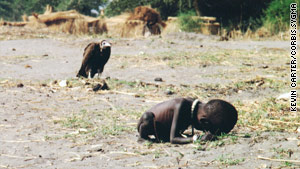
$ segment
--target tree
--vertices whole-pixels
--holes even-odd
[[[196,12],[197,16],[201,16],[201,12],[199,8],[199,5],[198,0],[193,0],[193,5]]]
[[[293,3],[297,3],[298,5],[300,4],[300,0],[273,0],[269,5],[267,9],[264,12],[264,19],[263,17],[264,22],[264,26],[268,28],[272,33],[277,33],[281,31],[285,31],[289,29],[290,15],[290,4]],[[297,19],[299,24],[299,22],[300,10],[298,6],[297,11],[297,15],[298,13]]]
[[[79,12],[86,15],[92,15],[91,10],[91,9],[95,9],[98,10],[99,6],[103,5],[107,3],[107,0],[73,0],[59,0],[61,1],[58,6],[58,9],[61,10],[69,10],[74,9]]]
[[[21,20],[21,16],[25,14],[29,15],[33,12],[39,13],[43,13],[45,9],[46,5],[50,5],[57,11],[74,9],[81,13],[88,15],[91,15],[91,9],[98,9],[99,6],[104,4],[109,0],[54,0],[13,0],[15,1],[7,0],[0,0],[0,18],[2,17],[7,20]]]
[[[12,3],[8,1],[4,0],[1,0],[0,3],[0,18],[2,17],[3,19],[7,19],[11,17],[11,13],[8,11],[12,11]]]

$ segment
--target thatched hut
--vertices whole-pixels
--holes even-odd
[[[33,13],[32,16],[27,17],[25,14],[23,17],[23,22],[2,22],[2,25],[17,26],[24,26],[34,28],[47,28],[51,30],[64,32],[74,34],[97,33],[102,33],[107,32],[107,29],[106,24],[104,19],[99,17],[97,18],[92,17],[83,15],[74,10],[65,11],[57,12],[52,12],[52,7],[47,5],[46,10],[46,11],[42,14]]]
[[[109,34],[113,36],[115,35],[119,35],[122,37],[135,37],[161,34],[162,30],[166,25],[162,20],[159,13],[155,10],[151,8],[144,6],[139,6],[134,9],[134,12],[130,13],[125,13],[121,15],[107,19],[108,30]]]

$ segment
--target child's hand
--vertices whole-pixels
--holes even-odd
[[[193,136],[193,142],[194,142],[200,139],[200,135],[196,134]]]
[[[217,139],[217,137],[209,132],[206,133],[206,134],[202,136],[201,141],[213,141]]]

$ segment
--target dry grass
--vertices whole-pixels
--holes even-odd
[[[178,32],[182,31],[180,30],[180,26],[178,22],[177,17],[168,17],[168,20],[166,22],[166,26],[163,30],[162,32],[162,36],[166,35],[170,33]]]
[[[248,103],[241,103],[236,105],[239,110],[239,118],[238,127],[244,127],[252,129],[250,130],[263,131],[270,131],[291,132],[296,132],[300,125],[299,121],[300,119],[297,115],[297,113],[290,112],[289,107],[289,101],[278,100],[274,98],[267,98],[260,101],[255,101]]]
[[[141,37],[145,36],[145,27],[147,22],[148,22],[155,25],[152,26],[153,32],[153,34],[159,34],[161,33],[161,29],[167,25],[162,21],[158,12],[153,9],[146,7],[140,6],[142,7],[137,7],[133,13],[124,13],[118,16],[113,17],[109,18],[106,19],[107,23],[108,31],[109,36],[116,37],[121,37],[134,38]]]
[[[89,33],[100,34],[107,32],[107,27],[104,19],[100,18],[96,18],[88,16],[83,15],[79,13],[74,10],[57,12],[52,12],[52,7],[47,6],[46,10],[44,14],[40,14],[33,13],[33,15],[28,17],[25,15],[22,17],[25,22],[10,22],[0,21],[0,26],[14,26],[23,27],[25,26],[33,29],[37,29],[46,28],[53,31],[59,32],[63,32],[73,34],[85,34]]]
[[[123,28],[124,25],[126,21],[129,16],[129,13],[123,13],[122,15],[114,16],[116,17],[106,18],[106,20],[108,31],[108,35],[111,36],[115,37],[116,36],[120,36],[122,34]]]
[[[135,38],[144,36],[143,32],[145,24],[143,21],[137,20],[129,20],[125,22],[122,28],[121,35],[121,37],[135,37]]]
[[[130,37],[135,38],[144,36],[143,35],[143,29],[145,24],[143,21],[137,20],[132,20],[128,21],[128,19],[130,16],[130,14],[128,13],[123,13],[121,15],[109,18],[106,19],[107,27],[108,31],[108,35],[114,37]]]
[[[240,40],[250,40],[248,39],[255,40],[268,40],[266,39],[273,40],[289,40],[290,36],[289,31],[281,32],[277,33],[279,34],[272,34],[266,27],[262,27],[254,31],[253,31],[249,29],[245,32],[243,32],[240,30],[236,29],[229,32],[228,33],[225,29],[221,30],[221,37],[227,37],[227,39]],[[299,36],[300,38],[300,35]]]
[[[184,51],[180,49],[175,49],[170,52],[161,52],[153,54],[149,53],[146,53],[135,55],[126,56],[122,55],[115,55],[115,59],[122,59],[124,56],[127,59],[123,61],[124,65],[126,62],[130,63],[134,63],[133,67],[143,67],[145,64],[150,65],[166,65],[173,68],[184,66],[184,67],[197,66],[201,67],[202,66],[222,65],[223,66],[239,66],[245,72],[247,68],[251,69],[255,69],[258,67],[262,67],[269,64],[272,65],[275,61],[280,60],[284,63],[288,63],[288,56],[286,50],[274,49],[263,49],[259,51],[252,51],[225,49],[213,51],[195,52],[186,50]],[[165,40],[161,46],[167,48],[175,42]],[[202,48],[195,46],[188,46],[187,49]],[[277,72],[280,73],[280,71]]]

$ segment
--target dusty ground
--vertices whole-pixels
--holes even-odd
[[[280,95],[289,92],[289,43],[285,41],[218,41],[218,37],[187,33],[170,34],[163,37],[151,37],[147,39],[126,39],[85,36],[74,36],[41,31],[0,27],[0,143],[0,168],[227,168],[299,168],[300,150],[300,117],[289,111],[288,101],[275,99]],[[188,97],[197,97],[205,102],[216,97],[225,99],[233,103],[239,111],[239,122],[231,133],[220,137],[217,141],[184,145],[172,145],[168,143],[155,144],[151,143],[137,143],[136,123],[142,113],[158,102],[177,97]],[[90,80],[74,78],[80,66],[84,47],[90,42],[109,39],[113,44],[111,57],[101,78],[106,80],[111,90],[92,92],[92,87],[103,80],[97,79]],[[65,88],[58,84],[63,80],[67,80],[68,84]],[[161,77],[164,82],[154,82],[155,77]]]

